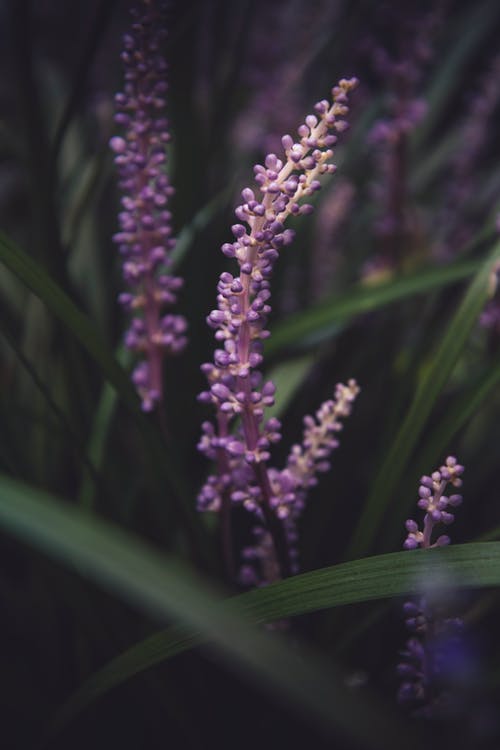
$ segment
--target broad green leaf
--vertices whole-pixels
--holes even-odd
[[[159,621],[175,620],[187,631],[174,630],[175,646],[168,645],[172,654],[202,641],[211,642],[228,662],[241,664],[249,677],[291,702],[297,710],[308,714],[326,729],[339,728],[368,747],[397,748],[405,736],[393,716],[383,707],[346,690],[341,674],[332,669],[325,669],[318,658],[305,649],[297,650],[278,637],[255,628],[252,623],[276,619],[280,611],[286,614],[320,608],[329,605],[328,589],[337,590],[338,602],[376,597],[377,576],[364,575],[365,571],[348,570],[324,586],[320,575],[315,579],[319,584],[317,601],[307,593],[310,587],[295,586],[280,599],[279,588],[273,592],[259,591],[222,603],[213,588],[187,567],[160,554],[129,534],[43,493],[17,483],[5,477],[0,477],[0,527],[91,579]],[[154,664],[155,641],[148,648],[148,665]],[[58,730],[72,713],[66,712],[56,725]],[[125,661],[133,671],[140,671],[131,660],[126,656]],[[360,590],[353,596],[350,589],[357,580]],[[373,732],[381,739],[373,745]],[[392,594],[394,586],[390,584],[386,595]]]
[[[75,75],[72,84],[71,92],[65,105],[54,136],[51,156],[54,164],[55,164],[67,130],[84,96],[88,76],[91,70],[97,53],[113,16],[113,11],[116,0],[107,0],[107,2],[100,3],[90,33],[86,39],[82,54],[78,62]]]
[[[226,188],[214,196],[210,201],[197,212],[189,223],[184,227],[177,237],[171,258],[171,268],[174,269],[180,264],[187,254],[197,236],[207,227],[217,213],[226,203],[230,194],[230,190]]]
[[[365,504],[350,546],[349,556],[356,557],[370,549],[372,543],[379,533],[387,509],[393,499],[394,493],[407,468],[411,456],[425,428],[428,419],[454,367],[464,348],[471,330],[475,324],[487,298],[491,272],[496,259],[500,256],[500,243],[497,243],[480,268],[470,285],[449,325],[437,350],[431,358],[418,386],[414,398],[386,455],[379,472],[373,483],[371,492]]]
[[[305,337],[321,335],[337,329],[339,323],[359,314],[373,311],[389,304],[448,285],[472,275],[480,267],[477,261],[455,264],[442,268],[434,268],[409,276],[404,276],[376,286],[358,285],[344,295],[334,297],[304,312],[290,316],[286,321],[276,325],[270,338],[266,344],[265,350],[267,355],[274,355],[284,348],[300,343]]]

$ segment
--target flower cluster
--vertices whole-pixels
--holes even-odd
[[[343,79],[332,90],[332,103],[322,100],[315,105],[316,114],[308,115],[298,130],[298,142],[289,135],[283,136],[284,160],[271,153],[254,170],[257,189],[245,188],[242,193],[243,202],[235,211],[239,223],[231,227],[235,240],[222,246],[223,255],[237,261],[239,269],[237,276],[224,271],[218,283],[217,307],[206,319],[221,347],[215,350],[214,362],[202,366],[210,388],[200,394],[200,401],[215,406],[218,424],[204,423],[199,449],[217,464],[217,472],[209,477],[199,496],[198,503],[201,510],[223,510],[233,503],[242,504],[265,522],[277,548],[282,573],[290,571],[285,542],[279,522],[289,515],[291,506],[296,500],[296,479],[290,470],[288,479],[282,474],[268,470],[266,462],[270,459],[270,446],[281,439],[279,420],[264,420],[265,407],[274,404],[275,386],[270,382],[263,383],[259,368],[262,362],[263,341],[270,335],[265,325],[270,311],[270,279],[279,251],[293,240],[293,232],[284,225],[289,217],[309,214],[314,208],[305,200],[321,188],[320,177],[336,170],[330,162],[338,134],[346,130],[347,97],[358,81]],[[240,422],[236,430],[232,427],[237,418]]]
[[[426,512],[422,530],[420,530],[416,521],[410,519],[405,522],[408,535],[404,543],[404,549],[414,549],[418,547],[428,548],[450,544],[450,538],[446,535],[441,535],[432,543],[432,534],[436,524],[441,523],[448,525],[454,521],[454,515],[447,510],[450,505],[453,509],[462,503],[462,496],[458,494],[444,495],[447,485],[450,484],[457,489],[462,484],[461,475],[465,467],[457,463],[455,457],[450,456],[442,466],[430,476],[424,475],[420,481],[418,507]]]
[[[150,412],[162,398],[162,373],[164,354],[179,352],[185,344],[186,321],[181,315],[164,314],[164,308],[176,302],[176,294],[182,284],[182,280],[167,273],[171,252],[174,245],[170,223],[171,215],[167,207],[172,191],[165,169],[166,156],[165,147],[170,138],[164,111],[167,86],[165,75],[167,66],[162,53],[162,44],[165,38],[162,10],[153,0],[141,0],[139,7],[132,10],[133,22],[130,33],[124,36],[124,50],[121,56],[125,71],[124,91],[116,95],[116,123],[126,128],[124,136],[111,137],[110,145],[115,154],[115,163],[118,169],[123,196],[121,200],[122,209],[119,215],[120,231],[113,237],[123,258],[123,274],[128,290],[120,295],[119,299],[124,308],[134,316],[125,338],[127,347],[142,356],[131,377],[142,399],[142,409]]]
[[[406,624],[413,636],[407,641],[405,650],[401,652],[402,661],[398,666],[398,673],[403,679],[398,695],[400,702],[416,707],[416,714],[424,716],[437,716],[445,710],[448,696],[446,690],[447,685],[452,679],[460,661],[462,622],[460,618],[446,616],[441,595],[433,595],[431,590],[417,601],[409,601],[404,604]],[[463,501],[460,494],[444,494],[449,483],[454,488],[459,488],[462,483],[461,477],[464,467],[458,463],[455,457],[449,456],[444,464],[430,476],[423,476],[420,483],[418,507],[425,511],[422,530],[413,518],[406,522],[407,535],[403,548],[411,550],[418,548],[428,549],[450,544],[448,535],[442,535],[433,540],[434,527],[438,524],[450,525],[455,517],[447,509],[457,507]]]
[[[442,8],[438,7],[423,13],[421,9],[409,12],[403,5],[397,5],[387,16],[390,25],[387,30],[391,39],[398,41],[395,54],[377,45],[372,53],[373,63],[390,92],[387,102],[387,115],[376,121],[369,134],[369,141],[377,147],[374,151],[378,176],[372,187],[373,199],[379,210],[374,229],[379,242],[376,257],[369,259],[363,270],[363,277],[375,281],[382,278],[400,265],[403,251],[407,249],[417,230],[413,213],[409,208],[408,179],[409,138],[427,114],[427,104],[418,92],[425,68],[433,55],[432,40],[442,20]]]
[[[330,454],[340,445],[336,436],[343,426],[340,420],[349,416],[352,410],[352,405],[359,392],[359,388],[355,380],[351,379],[346,386],[340,382],[336,385],[334,398],[323,403],[317,411],[314,418],[309,415],[304,417],[304,429],[301,443],[292,446],[284,469],[280,471],[269,467],[268,473],[273,494],[271,505],[278,518],[282,521],[290,563],[290,573],[298,573],[297,523],[305,507],[308,490],[317,484],[317,474],[327,472],[330,468]],[[279,578],[279,567],[269,533],[260,524],[252,528],[255,542],[243,550],[244,564],[240,572],[240,579],[244,584],[263,585]]]
[[[452,156],[448,176],[448,182],[445,187],[443,204],[437,224],[443,229],[433,252],[439,261],[452,261],[472,238],[477,220],[474,216],[474,198],[480,188],[477,173],[477,166],[481,158],[486,152],[490,141],[495,115],[498,111],[500,100],[500,54],[497,53],[490,62],[488,69],[475,79],[474,89],[467,95],[465,113],[459,135],[460,148],[456,148]],[[499,322],[494,318],[491,322],[493,328]]]

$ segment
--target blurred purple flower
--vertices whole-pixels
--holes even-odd
[[[129,289],[118,297],[124,308],[134,316],[125,338],[126,346],[142,357],[133,372],[132,379],[141,397],[143,411],[151,411],[163,397],[162,373],[165,353],[175,354],[185,346],[186,321],[181,315],[164,314],[164,307],[176,303],[176,295],[182,284],[182,279],[170,275],[167,271],[174,242],[170,225],[171,215],[167,207],[173,191],[165,171],[166,154],[165,147],[170,138],[165,113],[167,83],[165,78],[167,66],[161,49],[166,35],[162,4],[149,0],[142,0],[132,11],[133,21],[130,32],[123,37],[124,50],[121,56],[125,72],[124,92],[116,94],[116,123],[126,129],[123,136],[114,136],[110,141],[120,179],[119,184],[123,194],[119,216],[120,230],[113,238],[123,258],[123,275]]]
[[[406,624],[412,635],[401,654],[402,660],[396,669],[402,680],[398,695],[400,702],[413,706],[416,715],[434,717],[446,714],[450,704],[449,688],[464,676],[470,667],[462,639],[463,621],[459,618],[445,616],[445,592],[438,586],[435,591],[435,580],[424,584],[425,593],[419,600],[406,602],[403,607]],[[449,544],[451,539],[445,534],[433,539],[435,527],[440,524],[447,526],[453,522],[454,516],[450,511],[461,504],[462,496],[455,493],[444,495],[449,484],[454,490],[462,486],[461,476],[464,469],[453,456],[449,456],[443,465],[430,476],[423,476],[420,481],[418,507],[425,511],[422,529],[413,518],[406,521],[407,537],[403,546],[407,550],[435,548]]]
[[[470,205],[481,186],[480,182],[483,178],[478,170],[478,166],[481,156],[485,154],[492,134],[496,127],[492,117],[500,104],[500,54],[498,52],[490,62],[488,69],[484,74],[478,77],[477,86],[467,97],[465,109],[466,113],[459,131],[459,139],[451,160],[445,192],[444,204],[437,225],[444,228],[434,250],[434,254],[439,261],[448,261],[454,258],[474,234],[474,222],[471,214]]]
[[[377,146],[375,150],[377,180],[372,187],[372,194],[378,209],[374,225],[374,232],[378,239],[378,252],[363,269],[363,277],[370,276],[372,263],[389,269],[399,267],[409,244],[418,233],[415,218],[409,206],[408,183],[408,147],[409,137],[426,116],[427,105],[418,92],[425,68],[433,54],[431,40],[443,18],[443,3],[438,3],[437,7],[426,13],[420,9],[410,11],[403,5],[395,6],[393,16],[389,15],[390,22],[389,33],[397,42],[397,52],[393,53],[373,42],[372,58],[374,66],[389,90],[385,116],[374,123],[368,141]]]
[[[292,446],[284,469],[280,471],[273,468],[267,469],[273,494],[271,505],[274,512],[283,524],[290,565],[290,572],[294,574],[299,571],[297,546],[298,538],[297,523],[305,507],[308,491],[318,483],[317,474],[329,471],[331,467],[330,455],[340,445],[336,435],[344,428],[341,420],[350,416],[353,403],[360,390],[355,380],[350,380],[347,385],[340,383],[336,385],[334,398],[323,403],[317,411],[314,418],[309,415],[304,417],[304,429],[301,443]],[[279,566],[269,532],[259,524],[252,529],[256,541],[243,550],[243,557],[247,562],[240,575],[242,582],[247,583],[250,577],[254,585],[267,584],[279,578]]]
[[[317,53],[318,40],[327,28],[334,25],[341,10],[341,2],[337,0],[318,0],[313,4],[306,5],[280,0],[270,3],[265,0],[253,2],[252,29],[249,40],[249,48],[242,64],[242,87],[249,92],[248,101],[235,121],[233,132],[234,149],[249,151],[277,151],[281,144],[281,135],[291,122],[297,121],[307,102],[302,100],[305,87],[301,85]],[[290,45],[291,38],[295,44]]]

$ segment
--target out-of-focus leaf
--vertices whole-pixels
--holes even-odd
[[[304,381],[315,362],[315,357],[312,355],[308,355],[295,358],[273,368],[269,374],[269,379],[273,382],[276,387],[275,403],[273,407],[269,407],[266,411],[266,418],[279,417],[285,412],[288,405],[293,398],[297,390]]]
[[[155,425],[145,418],[140,411],[138,397],[128,375],[115,359],[109,347],[101,339],[91,321],[72,301],[67,295],[36,262],[17,247],[1,233],[0,235],[0,261],[30,289],[64,325],[86,350],[98,365],[103,375],[116,390],[120,397],[132,412],[144,438],[148,455],[152,461],[154,471],[160,474],[172,490],[171,495],[173,507],[183,521],[185,529],[190,536],[193,553],[203,555],[206,544],[201,532],[201,525],[191,505],[191,500],[184,481],[173,464]]]
[[[99,5],[95,20],[85,44],[75,75],[70,95],[65,106],[55,134],[52,149],[52,160],[56,162],[66,132],[74,116],[85,90],[88,76],[98,50],[112,17],[116,0],[102,0]]]
[[[220,209],[227,201],[231,191],[226,189],[216,195],[204,206],[197,212],[193,218],[182,230],[176,239],[176,243],[171,256],[171,267],[174,269],[179,265],[187,254],[198,234],[204,230]]]
[[[66,326],[98,364],[104,375],[120,394],[121,398],[134,409],[137,409],[138,398],[127,374],[116,361],[107,344],[101,340],[91,321],[73,302],[68,296],[33,259],[26,254],[4,235],[0,233],[0,261],[26,285],[34,294],[40,298],[51,312]]]
[[[0,476],[0,527],[93,580],[159,621],[173,620],[188,628],[184,634],[177,629],[174,634],[175,644],[168,647],[171,654],[201,641],[212,642],[229,663],[238,663],[244,667],[248,676],[266,688],[276,693],[327,729],[339,729],[369,748],[398,748],[406,735],[392,714],[369,699],[358,697],[346,688],[340,674],[325,668],[317,657],[302,648],[299,655],[294,648],[278,637],[254,628],[251,623],[275,619],[280,609],[286,614],[329,606],[332,600],[328,592],[337,589],[338,603],[376,597],[377,588],[377,572],[381,570],[375,563],[371,569],[376,572],[365,576],[366,562],[361,560],[361,571],[347,568],[325,586],[320,583],[318,597],[307,595],[308,586],[300,578],[285,583],[285,594],[280,601],[279,588],[272,593],[256,591],[221,604],[212,588],[189,568],[156,552],[131,535],[34,489]],[[152,665],[155,642],[150,641],[146,649],[148,665]],[[399,589],[387,581],[385,594],[390,595]],[[59,728],[70,714],[66,711],[57,722]],[[487,545],[492,559],[498,545]],[[350,590],[357,580],[358,588],[354,598]],[[481,565],[476,565],[473,580],[477,580]],[[393,581],[393,566],[386,564],[390,569],[389,581]],[[407,747],[417,747],[416,743],[404,741]],[[135,663],[126,658],[130,670]],[[373,733],[381,740],[373,744]]]
[[[40,376],[30,360],[25,354],[6,326],[3,328],[3,334],[7,340],[27,373],[32,380],[36,388],[42,396],[46,403],[50,411],[60,425],[65,435],[74,446],[76,452],[79,456],[86,469],[85,478],[90,487],[94,487],[98,479],[98,473],[90,455],[86,451],[81,438],[69,421],[62,408],[57,404],[50,391],[50,389]]]

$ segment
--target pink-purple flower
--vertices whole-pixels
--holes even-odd
[[[173,191],[165,170],[167,144],[170,139],[165,113],[167,84],[165,76],[167,68],[162,49],[166,34],[162,6],[152,0],[142,0],[132,12],[133,22],[129,33],[124,36],[122,58],[125,74],[124,91],[116,95],[116,123],[124,129],[123,136],[114,136],[110,141],[119,175],[119,184],[122,191],[121,208],[119,215],[120,230],[113,238],[123,259],[122,270],[127,289],[119,298],[122,305],[133,317],[125,337],[126,346],[141,357],[131,377],[141,397],[143,410],[150,411],[163,399],[163,363],[165,355],[178,353],[185,345],[186,321],[182,316],[165,312],[175,301],[183,280],[167,272],[174,243],[168,202]]]
[[[278,419],[265,420],[265,409],[274,403],[275,387],[271,381],[264,382],[260,370],[263,357],[263,342],[270,334],[266,326],[270,310],[270,280],[279,252],[293,241],[293,231],[285,226],[289,217],[308,214],[314,209],[307,199],[320,189],[322,176],[335,172],[331,159],[338,134],[347,129],[348,95],[357,83],[356,79],[343,80],[332,89],[332,101],[321,100],[299,128],[297,142],[289,134],[282,138],[284,157],[269,153],[263,163],[254,167],[256,187],[243,189],[241,203],[235,211],[238,222],[231,228],[235,241],[222,245],[222,253],[239,264],[237,273],[223,272],[218,283],[217,307],[206,319],[219,345],[214,354],[214,362],[202,365],[210,387],[199,396],[200,400],[216,408],[216,425],[205,421],[199,448],[217,467],[200,492],[198,503],[201,510],[221,510],[227,516],[232,504],[239,504],[255,514],[272,539],[274,552],[281,575],[288,575],[293,568],[284,522],[293,516],[292,508],[301,506],[305,483],[310,483],[336,442],[325,427],[329,419],[336,424],[328,406],[324,405],[316,432],[312,424],[308,424],[310,434],[301,453],[290,456],[288,468],[282,472],[268,468],[272,445],[282,439]],[[338,386],[337,390],[347,388],[350,397],[337,395],[337,401],[350,402],[358,390],[353,380],[349,386]],[[317,454],[312,456],[313,443]]]
[[[442,594],[435,590],[434,581],[427,581],[424,587],[424,593],[418,600],[406,602],[403,607],[406,625],[412,635],[407,641],[405,649],[401,653],[402,659],[397,668],[398,673],[402,680],[398,695],[400,702],[411,706],[418,715],[432,717],[441,715],[450,701],[446,689],[461,668],[462,635],[463,623],[460,618],[447,616]],[[440,524],[448,526],[455,520],[451,511],[462,503],[462,496],[452,491],[461,487],[464,468],[453,456],[449,456],[441,467],[429,476],[423,476],[420,481],[418,507],[425,512],[422,527],[413,519],[407,520],[406,527],[408,534],[403,546],[407,550],[436,548],[448,545],[450,541],[449,535],[440,535],[434,538],[435,527]],[[451,492],[445,493],[451,484]]]

